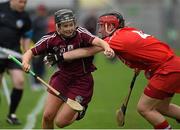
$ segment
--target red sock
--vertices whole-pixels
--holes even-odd
[[[161,123],[153,127],[156,129],[167,129],[171,130],[172,129],[168,122],[166,120]]]

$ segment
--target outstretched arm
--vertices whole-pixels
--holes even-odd
[[[65,61],[67,60],[71,60],[80,58],[87,57],[94,55],[99,52],[104,50],[104,54],[108,57],[114,57],[115,53],[114,55],[114,52],[109,46],[107,42],[97,37],[92,41],[92,44],[95,46],[83,48],[79,48],[68,52],[65,52],[63,55]]]
[[[65,59],[65,61],[87,57],[91,56],[99,52],[104,50],[104,53],[106,57],[111,58],[115,56],[114,52],[109,46],[107,42],[97,37],[92,41],[92,44],[95,46],[90,47],[80,48],[67,52],[66,52],[62,54],[48,54],[44,59],[45,64],[47,64],[51,66],[58,62],[63,62]]]
[[[91,46],[93,47],[88,47],[75,49],[71,51],[66,52],[62,54],[48,54],[48,55],[44,57],[44,61],[46,65],[47,64],[49,67],[52,66],[58,62],[68,61],[76,59],[78,59],[91,56],[103,50],[101,47],[95,46]]]
[[[114,51],[112,50],[107,42],[97,37],[92,41],[92,43],[93,45],[98,46],[102,48],[103,48],[104,52],[104,55],[109,58],[113,58],[115,55]]]
[[[84,57],[88,57],[93,55],[103,50],[103,48],[96,46],[91,46],[93,47],[80,48],[67,52],[66,51],[63,55],[64,60],[67,61],[75,59],[83,58]]]

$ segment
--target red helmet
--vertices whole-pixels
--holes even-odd
[[[114,24],[115,28],[123,28],[124,26],[124,21],[123,17],[120,13],[116,12],[112,12],[114,13],[107,13],[100,16],[98,20],[98,24],[106,24],[104,23],[110,24]]]

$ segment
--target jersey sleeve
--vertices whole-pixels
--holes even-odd
[[[94,40],[95,36],[90,33],[87,29],[80,27],[78,29],[79,34],[80,33],[82,40],[83,43],[85,47],[93,46],[92,45],[92,41]]]
[[[33,46],[35,47],[31,48],[31,50],[34,56],[43,54],[47,52],[48,48],[48,43],[49,39],[48,36],[44,36]]]

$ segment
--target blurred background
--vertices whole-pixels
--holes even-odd
[[[180,0],[28,0],[27,7],[26,9],[29,13],[33,22],[34,35],[32,41],[34,43],[43,35],[46,33],[54,30],[54,19],[53,15],[55,11],[64,8],[70,8],[76,13],[78,25],[85,27],[93,34],[97,35],[97,25],[96,27],[97,18],[103,13],[114,11],[118,11],[123,14],[125,20],[127,25],[136,27],[144,31],[145,33],[154,35],[159,39],[168,43],[172,47],[174,48],[178,55],[180,55]],[[118,129],[115,118],[115,112],[127,94],[129,85],[134,72],[116,60],[108,61],[102,54],[98,54],[95,59],[95,64],[98,69],[95,73],[93,73],[95,81],[95,87],[93,99],[89,106],[87,113],[84,119],[66,128],[83,128],[88,129],[92,128],[97,129]],[[5,118],[8,109],[6,100],[6,96],[2,96],[0,107],[0,129],[31,129],[35,128],[36,129],[41,128],[41,123],[43,104],[46,92],[40,91],[35,80],[34,83],[26,73],[26,90],[24,94],[23,100],[18,109],[17,113],[24,124],[17,126],[11,126],[6,123]],[[136,82],[128,108],[126,119],[126,123],[123,129],[151,129],[151,127],[136,111],[136,106],[141,93],[142,93],[147,81],[141,73]],[[47,68],[38,60],[33,60],[34,67],[34,71],[42,71],[36,72],[39,76],[44,78],[47,83],[50,76],[57,69],[53,68]],[[173,119],[168,119],[173,127],[174,128],[180,128],[180,127]],[[180,96],[176,95],[172,101],[180,105]],[[12,86],[7,74],[7,82],[8,86]],[[0,0],[1,3],[8,0]]]
[[[45,6],[47,10],[48,16],[49,16],[53,15],[54,11],[55,11],[62,8],[70,8],[76,12],[78,20],[78,23],[83,26],[87,24],[87,20],[90,17],[96,17],[105,12],[108,12],[114,10],[114,11],[118,11],[122,13],[128,25],[137,27],[143,30],[147,33],[152,34],[159,38],[160,39],[168,42],[172,47],[176,48],[180,48],[180,13],[180,0],[135,0],[137,1],[131,0],[28,0],[27,9],[30,13],[32,17],[35,15],[35,11],[38,7],[40,5]],[[92,23],[88,25],[93,25],[93,21]],[[88,21],[91,22],[89,19]]]
[[[33,19],[37,14],[37,10],[46,10],[48,20],[50,24],[52,19],[51,19],[54,12],[62,8],[69,8],[73,10],[76,14],[78,19],[78,23],[82,26],[86,25],[87,19],[89,19],[89,17],[96,17],[103,13],[107,12],[112,11],[112,10],[121,12],[129,26],[134,26],[139,28],[143,30],[147,33],[152,34],[159,38],[160,39],[168,42],[172,47],[176,48],[180,48],[180,36],[179,38],[180,32],[180,0],[135,0],[137,1],[131,0],[28,0],[27,8],[26,9],[30,14],[32,18]],[[8,0],[0,0],[0,2],[6,1]],[[93,25],[93,21],[91,24]],[[87,21],[91,22],[90,20]]]

